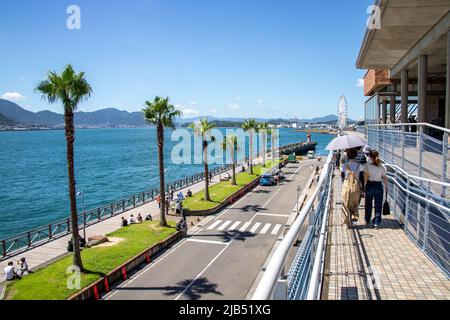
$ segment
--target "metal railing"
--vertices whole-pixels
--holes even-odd
[[[0,261],[4,260],[22,252],[26,251],[67,235],[71,233],[71,218],[69,217],[64,219],[26,231],[10,237],[0,240]],[[82,212],[78,216],[78,220],[79,230],[95,224],[155,200],[159,193],[159,189],[152,189],[125,198],[100,207]],[[198,173],[186,178],[175,181],[166,185],[166,193],[171,189],[177,191],[204,180],[204,173]],[[214,168],[210,171],[212,175],[217,175],[227,171],[231,168],[231,164]]]
[[[386,162],[399,167],[405,171],[415,176],[445,183],[449,183],[450,173],[450,147],[449,142],[450,130],[429,124],[425,123],[412,123],[404,124],[401,123],[397,124],[390,124],[368,125],[367,128],[368,144],[374,149],[378,150],[382,159]],[[449,197],[449,188],[444,185],[438,185],[434,184],[431,189],[433,193],[438,194],[444,198]]]
[[[313,299],[321,295],[320,291],[322,278],[323,262],[326,240],[328,214],[331,203],[331,191],[333,172],[332,152],[330,154],[323,169],[317,186],[300,212],[284,238],[274,253],[254,294],[252,300],[287,299],[294,300],[301,299]],[[300,247],[295,246],[302,238]],[[286,268],[288,269],[287,275],[283,273]],[[302,234],[306,226],[306,234]],[[294,253],[294,259],[290,258]],[[308,220],[308,225],[304,222]]]
[[[437,195],[432,192],[433,189],[450,188],[450,184],[410,175],[398,166],[389,164],[385,164],[388,174],[389,191],[388,196],[391,210],[404,225],[404,229],[408,236],[444,273],[448,277],[450,277],[450,199]]]

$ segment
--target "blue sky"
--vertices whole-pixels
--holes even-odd
[[[304,118],[336,113],[339,98],[343,93],[347,98],[350,116],[356,119],[362,118],[364,97],[357,83],[366,71],[355,69],[355,62],[365,30],[367,15],[366,10],[373,0],[317,1],[291,0],[73,0],[42,0],[38,1],[0,0],[0,95],[11,99],[27,109],[34,111],[47,109],[61,112],[60,105],[49,105],[32,89],[49,69],[60,71],[65,64],[72,63],[76,70],[84,71],[94,90],[94,95],[80,106],[80,110],[87,111],[110,107],[133,111],[141,110],[145,100],[151,99],[156,95],[171,96],[171,102],[186,112],[184,116],[209,115],[221,117],[294,117]],[[67,8],[72,3],[81,8],[81,30],[70,30],[66,28]]]

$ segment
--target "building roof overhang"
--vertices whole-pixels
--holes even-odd
[[[380,29],[366,29],[366,33],[357,59],[356,66],[361,69],[385,69],[392,70],[419,42],[423,38],[450,12],[450,0],[376,0],[375,5],[380,7],[381,20],[380,21]]]

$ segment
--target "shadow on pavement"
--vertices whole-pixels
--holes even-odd
[[[247,231],[243,232],[236,230],[234,231],[223,231],[218,234],[217,233],[213,234],[196,234],[195,236],[196,238],[201,237],[218,237],[224,241],[226,244],[226,242],[230,242],[231,240],[244,241],[248,238],[254,237],[257,235],[255,234]]]
[[[215,283],[211,283],[207,278],[203,277],[196,279],[184,280],[178,283],[174,286],[148,287],[128,287],[120,288],[122,287],[115,288],[115,290],[124,291],[163,291],[163,296],[173,296],[178,295],[185,290],[184,294],[188,299],[193,300],[199,300],[203,294],[213,294],[222,296],[223,294],[217,290],[218,285]]]

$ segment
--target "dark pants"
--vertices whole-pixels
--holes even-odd
[[[382,208],[383,202],[383,192],[384,194],[382,182],[374,182],[368,181],[366,186],[365,193],[365,219],[366,223],[370,223],[372,215],[373,201],[375,202],[375,216],[373,222],[376,225],[380,225],[381,221]]]

